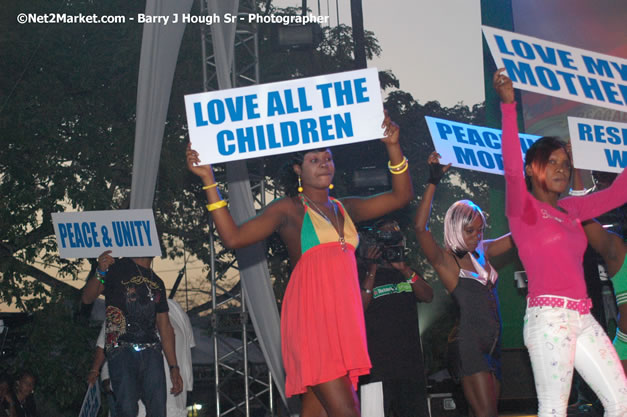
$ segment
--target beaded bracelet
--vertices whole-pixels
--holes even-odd
[[[105,284],[105,280],[104,279],[108,271],[109,270],[101,271],[100,269],[96,268],[96,272],[97,274],[96,278],[100,283],[104,285]]]

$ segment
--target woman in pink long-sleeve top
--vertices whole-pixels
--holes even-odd
[[[563,144],[555,138],[546,137],[539,140],[527,150],[523,167],[512,81],[500,69],[493,78],[494,87],[501,98],[502,124],[502,147],[506,184],[506,213],[511,231],[528,278],[528,297],[524,325],[524,338],[531,360],[539,403],[538,417],[565,416],[574,367],[599,396],[605,409],[605,416],[627,416],[627,384],[621,364],[609,338],[590,313],[591,302],[587,295],[583,270],[583,255],[588,242],[580,223],[627,203],[627,176],[624,171],[608,189],[582,197],[558,198],[568,189],[571,172],[571,162]]]

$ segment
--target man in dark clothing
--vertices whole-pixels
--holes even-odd
[[[428,417],[427,395],[417,313],[417,301],[432,302],[433,290],[420,276],[405,264],[402,254],[402,248],[397,250],[374,245],[361,251],[364,255],[359,268],[369,353],[372,364],[370,375],[360,378],[361,384],[382,381],[383,389],[384,411],[386,417]],[[396,233],[403,239],[398,224],[393,221],[385,221],[376,225],[377,233],[389,236]]]
[[[110,251],[106,251],[98,257],[98,268],[83,290],[82,302],[89,305],[104,291],[106,308],[105,327],[105,352],[109,366],[111,384],[116,396],[116,417],[136,417],[138,410],[138,399],[146,405],[147,415],[154,417],[166,417],[166,391],[165,374],[162,356],[162,349],[170,368],[170,375],[173,387],[171,392],[176,395],[182,391],[182,380],[176,359],[173,329],[168,318],[168,307],[164,283],[151,269],[152,258],[123,258],[116,260],[110,256]]]
[[[16,417],[39,417],[34,397],[34,390],[36,382],[35,376],[30,371],[26,371],[21,374],[16,383],[12,398],[12,402],[14,406]]]

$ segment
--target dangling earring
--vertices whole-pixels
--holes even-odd
[[[301,177],[302,176],[298,175],[298,187],[297,189],[299,193],[302,193],[303,192],[303,188],[301,182]]]
[[[334,184],[331,183],[331,185],[330,183],[328,187],[329,189],[330,190],[334,189]]]

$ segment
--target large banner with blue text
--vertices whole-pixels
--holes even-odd
[[[129,210],[93,211],[79,212],[64,212],[52,213],[52,217],[60,258],[95,258],[104,251],[111,250],[114,257],[136,257],[161,256],[161,250],[153,213],[151,209],[137,209]]]
[[[441,156],[441,164],[451,163],[456,167],[489,173],[504,175],[501,145],[501,130],[467,124],[426,116],[425,117],[435,149]],[[540,136],[525,134],[519,134],[521,146],[521,159],[527,150]]]
[[[375,68],[245,87],[195,94],[185,96],[187,118],[192,148],[199,152],[200,161],[205,164],[211,164],[274,155],[311,149],[323,148],[381,138],[383,134],[382,124],[384,117],[378,74]]]
[[[627,111],[627,59],[598,53],[568,46],[482,25],[483,32],[494,60],[498,68],[504,67],[515,88],[621,111]]]
[[[568,117],[568,121],[573,158],[575,168],[609,172],[621,173],[627,164],[627,124],[621,123],[572,117]]]

